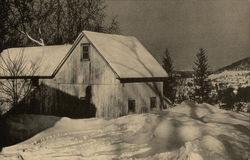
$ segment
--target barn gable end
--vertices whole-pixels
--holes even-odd
[[[103,87],[100,86],[108,86],[117,85],[120,81],[116,78],[117,76],[110,67],[103,59],[93,46],[84,36],[74,48],[72,52],[69,56],[53,79],[44,79],[40,82],[47,87],[45,88],[50,88],[52,97],[58,97],[53,101],[57,101],[52,106],[49,104],[45,104],[42,106],[48,106],[48,111],[50,112],[50,108],[54,108],[58,109],[64,107],[68,106],[71,104],[77,105],[73,102],[69,101],[65,104],[65,99],[70,99],[67,97],[75,97],[71,100],[78,101],[80,107],[85,107],[81,103],[81,99],[85,99],[87,95],[86,94],[87,87],[91,86],[93,88],[90,90],[95,90]],[[81,60],[82,44],[89,44],[89,60]],[[93,97],[102,98],[94,93],[97,92],[93,92]],[[62,92],[62,94],[58,94],[58,92]],[[46,99],[44,102],[48,102]]]

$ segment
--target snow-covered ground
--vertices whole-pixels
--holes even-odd
[[[208,77],[213,80],[213,79],[217,79],[225,77],[232,77],[241,76],[245,76],[249,75],[250,71],[246,70],[235,71],[231,71],[225,70],[227,71],[219,72],[221,73],[212,74]]]
[[[230,71],[227,70],[220,73],[217,73],[209,75],[209,79],[212,80],[212,84],[213,82],[218,85],[219,84],[226,84],[234,88],[242,87],[246,87],[250,85],[250,71],[248,70]]]
[[[49,159],[54,160],[98,160],[121,159],[131,160],[134,159],[157,160],[159,159],[168,160],[247,160],[250,156],[250,138],[249,114],[242,114],[221,110],[213,106],[207,104],[197,105],[191,102],[185,102],[177,106],[168,110],[155,113],[139,114],[130,115],[110,120],[99,119],[95,118],[89,119],[72,119],[63,117],[59,118],[51,116],[39,116],[23,115],[19,116],[19,120],[15,119],[15,122],[9,122],[13,129],[12,134],[20,134],[20,132],[31,133],[27,128],[30,130],[37,128],[41,129],[43,124],[53,122],[50,128],[45,129],[29,139],[18,144],[4,148],[0,154],[0,159],[47,160]]]

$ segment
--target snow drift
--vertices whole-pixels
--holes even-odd
[[[0,159],[9,159],[40,160],[51,159],[55,160],[70,159],[102,160],[105,159],[137,159],[156,160],[160,159],[179,160],[243,160],[249,158],[249,135],[250,131],[249,120],[249,115],[244,115],[228,111],[224,111],[207,104],[198,105],[191,102],[185,102],[177,106],[166,111],[154,113],[130,115],[110,120],[99,119],[95,118],[89,119],[82,119],[56,118],[52,116],[37,116],[25,115],[19,116],[19,122],[15,120],[15,123],[9,122],[13,131],[10,133],[19,133],[25,130],[36,128],[35,123],[39,124],[44,120],[47,124],[50,120],[55,121],[51,127],[39,132],[31,138],[18,144],[3,148],[0,155]],[[32,122],[24,121],[28,117],[32,117]],[[31,133],[26,130],[25,133]]]

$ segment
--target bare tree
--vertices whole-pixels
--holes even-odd
[[[0,20],[1,18],[0,25],[0,53],[4,47],[4,42],[5,36],[8,32],[6,24],[6,17],[8,16],[8,12],[7,8],[9,7],[6,7],[8,4],[7,0],[1,0],[0,3]]]
[[[0,18],[5,20],[5,25],[9,30],[7,33],[15,32],[16,33],[8,37],[12,39],[16,37],[21,37],[21,38],[16,45],[24,46],[31,45],[37,45],[41,46],[48,45],[52,45],[69,43],[73,43],[75,39],[82,30],[89,30],[99,32],[107,32],[111,33],[118,32],[118,24],[117,17],[112,18],[110,24],[105,21],[106,16],[104,13],[106,6],[104,0],[8,0],[3,8],[3,9],[7,10],[7,13],[2,15]]]
[[[13,58],[12,58],[7,50],[6,49],[7,53],[2,53],[0,56],[0,78],[1,76],[0,83],[0,99],[10,104],[11,106],[9,107],[14,107],[18,105],[24,98],[32,92],[33,88],[30,79],[23,78],[26,77],[30,77],[34,76],[38,69],[38,67],[39,63],[28,63],[23,53],[23,49],[21,49],[18,55]]]

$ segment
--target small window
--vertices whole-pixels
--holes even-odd
[[[32,87],[38,87],[39,85],[39,79],[37,78],[33,78],[32,80],[31,78],[31,83]]]
[[[151,97],[150,100],[150,108],[153,109],[151,108],[156,108],[156,97]]]
[[[128,101],[128,112],[130,113],[134,113],[135,111],[135,100],[131,99],[129,100]]]
[[[82,44],[81,46],[82,52],[81,57],[81,61],[84,60],[89,60],[89,44]]]

